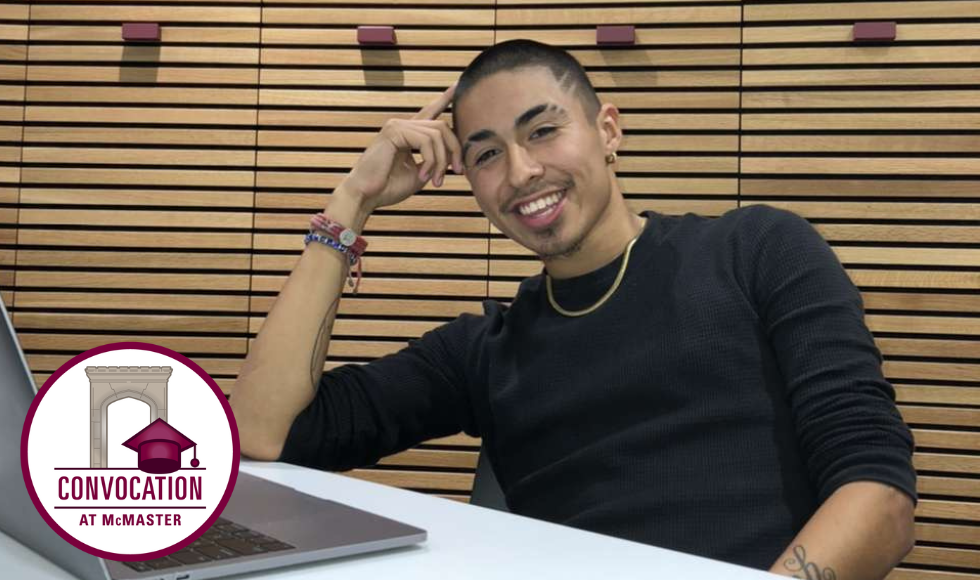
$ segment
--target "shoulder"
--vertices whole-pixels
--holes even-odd
[[[741,207],[730,210],[714,220],[717,226],[731,242],[732,250],[746,255],[758,257],[758,253],[773,245],[779,246],[796,243],[809,244],[822,241],[821,236],[807,219],[792,211],[760,203]]]
[[[482,300],[482,314],[471,312],[461,312],[455,319],[435,328],[432,332],[451,347],[471,346],[475,343],[482,343],[501,326],[507,307],[496,300]]]

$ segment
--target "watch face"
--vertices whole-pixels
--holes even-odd
[[[357,236],[354,232],[349,229],[346,229],[341,232],[339,237],[340,243],[346,246],[350,247],[356,242]]]

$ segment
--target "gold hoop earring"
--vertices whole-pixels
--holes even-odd
[[[605,157],[605,160],[607,164],[612,164],[616,162],[616,153],[612,152]]]

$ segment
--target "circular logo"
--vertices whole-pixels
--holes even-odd
[[[119,342],[96,347],[74,357],[55,371],[39,390],[27,414],[21,440],[21,464],[27,489],[40,515],[64,540],[92,555],[119,561],[146,560],[164,556],[190,545],[215,522],[229,500],[238,474],[239,442],[236,423],[226,399],[217,383],[194,361],[167,348],[145,342]]]

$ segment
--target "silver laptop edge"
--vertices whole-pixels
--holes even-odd
[[[425,530],[344,505],[319,498],[240,472],[235,492],[222,514],[226,518],[294,545],[298,549],[234,558],[147,572],[137,572],[119,562],[104,560],[88,554],[72,546],[51,529],[38,513],[27,492],[20,468],[20,448],[21,432],[27,413],[37,389],[6,308],[1,297],[2,318],[0,323],[0,368],[4,370],[0,395],[4,400],[0,407],[0,466],[0,487],[6,491],[0,504],[0,530],[82,580],[202,580],[414,545],[427,539]],[[344,544],[335,538],[333,544],[316,543],[318,538],[336,530],[338,522],[353,532],[360,532],[361,539]],[[287,508],[271,517],[261,506],[248,507],[255,503],[273,504],[274,509]],[[256,497],[272,499],[267,502],[256,502]],[[265,522],[266,518],[279,521]]]

